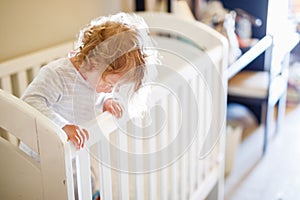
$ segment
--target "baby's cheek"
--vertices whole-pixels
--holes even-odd
[[[106,87],[106,86],[100,83],[101,84],[98,84],[96,88],[96,92],[99,93],[103,92],[107,93],[111,92],[111,89]]]
[[[105,89],[101,86],[99,85],[97,85],[96,90],[97,93],[104,92],[103,90]]]

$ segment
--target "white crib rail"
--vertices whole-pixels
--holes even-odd
[[[0,168],[1,182],[0,196],[1,199],[16,199],[21,196],[30,199],[74,199],[74,192],[71,156],[71,149],[66,137],[62,130],[55,126],[49,119],[27,104],[6,91],[0,90],[0,108],[1,112],[0,119],[0,127],[20,139],[26,145],[30,147],[33,151],[37,153],[40,159],[40,163],[36,162],[29,156],[20,151],[17,147],[4,140],[0,143],[2,151],[5,146],[11,151],[16,153],[7,158],[5,150],[0,152],[2,160],[5,164],[2,164]],[[34,174],[32,170],[25,170],[30,166],[36,169]],[[25,186],[21,179],[27,181]]]

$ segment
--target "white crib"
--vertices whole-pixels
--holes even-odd
[[[0,199],[75,199],[86,200],[92,198],[91,167],[91,162],[97,161],[100,187],[101,200],[120,199],[124,200],[133,199],[141,200],[146,199],[205,199],[213,189],[217,189],[214,195],[209,195],[214,199],[223,199],[224,135],[225,130],[226,94],[227,86],[224,71],[227,64],[227,42],[225,38],[215,31],[199,22],[180,19],[170,14],[162,13],[139,13],[145,19],[148,24],[162,56],[162,66],[158,67],[158,81],[153,89],[152,97],[155,106],[151,113],[152,121],[151,126],[137,127],[130,121],[119,121],[115,119],[108,113],[101,114],[98,118],[86,125],[91,136],[84,150],[76,151],[73,145],[69,143],[63,131],[58,128],[47,118],[18,98],[32,79],[36,76],[41,66],[50,61],[63,56],[74,46],[70,42],[11,60],[0,64],[0,126],[4,135],[16,137],[40,155],[40,163],[34,160],[10,142],[0,137],[0,153],[2,160],[0,167]],[[73,177],[73,164],[76,165],[77,176]],[[157,131],[157,135],[143,136]],[[130,134],[141,137],[134,138]],[[77,186],[75,191],[74,180]]]

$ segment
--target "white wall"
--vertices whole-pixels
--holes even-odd
[[[133,7],[133,0],[49,0],[0,0],[0,42],[1,46],[0,51],[0,61],[2,61],[43,48],[74,39],[75,39],[78,33],[79,29],[89,22],[93,18],[103,15],[112,14],[121,10],[130,11]]]

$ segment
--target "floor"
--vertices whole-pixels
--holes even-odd
[[[257,127],[253,133],[244,138],[239,146],[233,168],[231,172],[227,177],[225,181],[225,200],[300,200],[300,106],[295,106],[291,108],[287,108],[286,117],[283,123],[282,129],[280,133],[272,137],[267,150],[267,153],[262,158],[262,147],[263,127]]]

